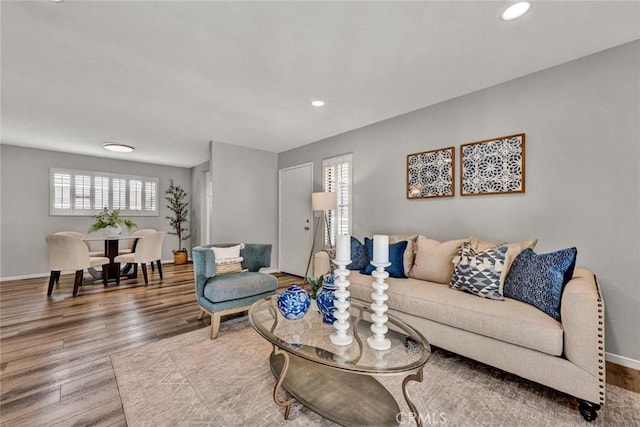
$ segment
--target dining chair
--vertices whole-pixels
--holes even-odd
[[[162,249],[163,240],[165,236],[166,232],[153,232],[140,237],[137,242],[134,252],[120,255],[114,258],[114,262],[118,265],[118,272],[116,278],[116,283],[120,282],[120,271],[119,264],[126,263],[141,264],[145,285],[148,285],[148,275],[146,265],[148,263],[156,263],[161,280],[163,276],[161,265]]]
[[[127,241],[127,248],[120,249],[117,254],[120,255],[130,253],[134,251],[136,245],[137,239],[132,239]],[[154,229],[140,229],[130,234],[133,237],[141,237],[146,235],[158,231]]]
[[[90,257],[89,249],[85,242],[76,237],[63,234],[54,234],[46,237],[49,256],[50,275],[47,295],[51,295],[54,283],[58,282],[62,270],[70,270],[75,271],[75,275],[73,293],[74,298],[77,295],[79,287],[82,282],[84,269],[99,266],[103,266],[103,282],[106,287],[108,277],[107,272],[107,266],[110,261],[108,257]]]
[[[54,235],[65,235],[73,237],[75,237],[81,240],[86,244],[89,249],[90,256],[95,257],[100,257],[105,256],[103,251],[93,251],[89,242],[84,240],[87,236],[81,232],[73,231],[58,231],[60,232],[55,232]]]

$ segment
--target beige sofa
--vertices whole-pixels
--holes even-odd
[[[561,323],[531,305],[509,298],[502,301],[494,301],[456,290],[445,284],[410,278],[387,278],[389,312],[414,327],[426,337],[430,344],[484,363],[568,394],[577,398],[580,412],[587,421],[594,420],[605,398],[604,327],[604,304],[594,274],[583,268],[576,268],[573,277],[564,289],[561,306]],[[359,300],[371,302],[373,277],[352,270],[348,278],[352,297]],[[319,251],[314,257],[314,277],[329,273],[329,254]],[[430,268],[422,263],[421,268]]]

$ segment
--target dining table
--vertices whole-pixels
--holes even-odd
[[[117,236],[89,236],[82,239],[86,242],[97,242],[104,241],[104,256],[109,258],[110,261],[106,268],[107,272],[108,282],[116,282],[116,279],[118,271],[118,263],[114,263],[114,258],[118,256],[120,248],[120,242],[125,242],[137,239],[140,237],[128,235],[119,235]],[[129,273],[132,266],[131,264],[127,264],[122,267],[120,275],[129,278],[135,278],[137,274],[137,269],[133,269],[133,273]],[[102,280],[104,272],[92,268],[88,270],[93,279],[88,279],[88,282],[92,283],[97,280]]]

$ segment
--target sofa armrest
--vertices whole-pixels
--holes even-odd
[[[316,277],[322,276],[331,272],[331,263],[329,255],[326,251],[321,251],[314,254],[313,259],[312,272],[313,278],[318,278]]]
[[[573,277],[567,284],[562,295],[561,310],[561,316],[564,333],[564,349],[565,357],[574,364],[595,376],[601,376],[602,383],[604,379],[604,303],[594,275],[588,270],[581,268],[576,268]]]

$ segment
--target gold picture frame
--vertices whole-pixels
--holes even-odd
[[[407,191],[406,195],[407,199],[439,198],[444,197],[454,197],[455,193],[455,147],[444,148],[417,153],[407,155]]]
[[[525,193],[525,134],[523,133],[460,145],[460,196],[521,193]]]

